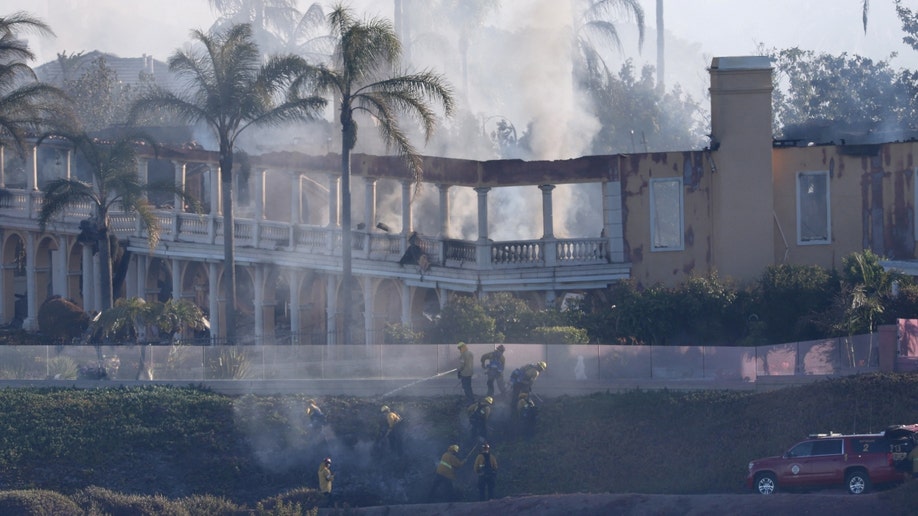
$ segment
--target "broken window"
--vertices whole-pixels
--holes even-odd
[[[671,251],[684,249],[683,229],[683,191],[681,178],[665,178],[650,180],[651,230],[652,251]]]
[[[799,172],[797,178],[797,216],[798,244],[804,245],[809,244],[823,244],[830,243],[830,226],[831,222],[830,213],[829,178],[827,171],[818,171],[814,172]]]

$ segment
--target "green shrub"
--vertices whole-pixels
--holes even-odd
[[[61,494],[52,491],[42,490],[16,490],[12,491],[0,491],[0,514],[15,515],[44,516],[78,516],[83,514],[83,510],[73,501]]]
[[[68,380],[72,380],[77,378],[79,371],[77,364],[72,358],[64,356],[59,356],[53,357],[48,361],[48,379]]]
[[[101,487],[91,486],[75,494],[73,498],[89,514],[104,514],[112,516],[192,516],[178,501],[170,500],[160,495],[134,495],[118,493]]]
[[[424,335],[424,333],[420,331],[414,331],[409,327],[399,323],[394,324],[386,324],[386,327],[384,331],[385,344],[416,344],[422,342]]]
[[[209,348],[205,351],[207,374],[207,378],[214,379],[245,379],[249,371],[250,363],[248,354],[241,346],[219,346],[214,348]]]
[[[191,515],[247,516],[251,514],[249,510],[225,498],[208,495],[195,495],[187,497],[181,499],[177,502]]]
[[[585,329],[577,328],[569,326],[556,326],[552,327],[538,327],[533,329],[531,333],[533,343],[552,344],[584,344],[589,342],[589,338]]]

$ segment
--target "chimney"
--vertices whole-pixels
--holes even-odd
[[[721,274],[743,280],[753,279],[776,261],[773,215],[774,211],[774,195],[772,165],[772,66],[769,58],[763,56],[715,57],[710,68],[711,120],[711,158],[716,169],[712,177],[713,250],[714,266]]]

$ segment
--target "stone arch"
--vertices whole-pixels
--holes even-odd
[[[185,267],[184,273],[181,281],[183,296],[187,296],[205,315],[209,316],[209,306],[210,300],[208,268],[201,262],[189,262]]]
[[[85,309],[85,302],[82,293],[82,272],[83,268],[82,257],[82,245],[75,242],[72,238],[66,237],[67,257],[66,261],[67,265],[66,269],[67,277],[66,283],[67,287],[66,297],[75,301]]]
[[[327,344],[327,284],[329,276],[317,274],[313,271],[306,271],[301,277],[297,290],[300,307],[300,326],[297,330],[299,334],[299,342],[313,344]]]
[[[250,338],[254,335],[254,283],[253,268],[237,264],[235,268],[236,276],[236,329],[237,343],[246,343],[245,339]],[[218,285],[218,299],[220,299],[220,316],[221,334],[225,335],[225,325],[229,323],[226,314],[226,304],[230,300],[222,299],[226,277],[225,270],[221,267]]]
[[[164,302],[173,297],[172,288],[172,272],[171,264],[163,258],[155,257],[150,260],[147,266],[146,275],[142,289],[139,296],[149,301],[157,301]]]
[[[35,245],[35,282],[37,299],[35,301],[37,314],[37,307],[49,297],[54,294],[54,276],[52,252],[59,249],[58,240],[50,235],[40,235]]]
[[[2,276],[3,289],[0,293],[3,297],[2,310],[2,319],[6,322],[11,322],[15,325],[21,325],[27,315],[27,288],[25,276],[26,245],[25,240],[19,232],[8,232],[3,241],[2,252],[2,264],[0,264],[0,272]]]
[[[410,300],[410,324],[415,331],[423,331],[428,329],[432,324],[433,320],[440,312],[440,294],[437,289],[429,288],[415,287],[411,289]]]
[[[401,324],[402,291],[401,283],[391,279],[382,279],[374,281],[373,294],[374,301],[371,333],[375,344],[381,344],[385,342],[385,329],[388,324]]]
[[[339,277],[335,277],[337,294],[336,315],[335,319],[336,325],[336,342],[343,344],[365,344],[365,308],[362,278],[354,276],[352,283],[352,289],[349,301],[342,291],[342,282]],[[343,329],[345,322],[343,319],[345,301],[352,304],[351,312],[352,318],[350,331],[351,335],[351,342],[346,343],[342,341],[343,337]]]

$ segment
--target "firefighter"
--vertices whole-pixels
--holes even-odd
[[[519,396],[515,414],[517,423],[521,434],[530,439],[534,434],[538,409],[535,403],[527,393],[520,393]]]
[[[319,490],[323,499],[322,504],[328,506],[332,504],[332,486],[334,475],[330,469],[331,461],[330,457],[326,457],[319,466],[318,475]]]
[[[493,403],[493,398],[488,395],[479,401],[470,405],[467,409],[468,416],[471,429],[471,440],[481,439],[482,443],[488,439],[488,423]]]
[[[475,398],[472,389],[471,381],[474,370],[474,354],[469,350],[467,345],[463,342],[459,342],[457,346],[460,352],[458,368],[457,374],[461,382],[462,387],[468,403],[473,402]]]
[[[309,425],[311,429],[320,431],[326,423],[326,417],[322,410],[317,405],[315,399],[310,399],[305,403],[307,404],[305,412],[309,419]]]
[[[539,375],[547,369],[547,363],[543,361],[535,363],[531,363],[514,370],[511,375],[510,380],[512,386],[513,400],[517,400],[520,393],[524,392],[528,394],[531,393],[533,383],[537,379]]]
[[[402,455],[402,438],[401,434],[402,422],[402,418],[387,406],[383,405],[380,410],[381,417],[379,425],[377,443],[382,446],[387,445],[392,452],[398,455]]]
[[[455,493],[453,484],[456,478],[456,471],[464,465],[465,461],[457,457],[460,450],[458,444],[452,444],[441,457],[436,469],[436,474],[428,496],[428,502],[432,502],[441,485],[445,485],[447,492],[447,499],[452,502]]]
[[[485,443],[481,445],[480,453],[476,458],[474,464],[474,470],[478,477],[478,481],[479,497],[481,501],[490,500],[494,495],[498,465],[495,457],[491,454],[489,444]]]
[[[487,396],[493,396],[495,392],[494,385],[496,382],[501,395],[505,395],[505,387],[503,375],[506,360],[504,354],[505,348],[501,343],[494,351],[483,354],[480,359],[482,368],[485,369],[487,376]]]

